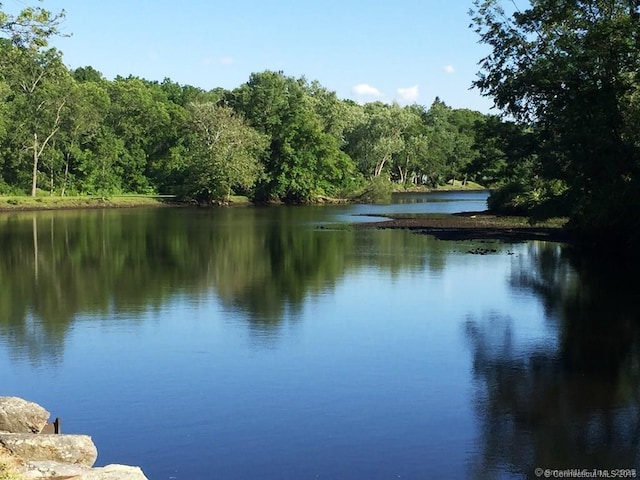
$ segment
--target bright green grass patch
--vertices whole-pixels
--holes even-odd
[[[444,191],[483,191],[488,189],[484,186],[471,181],[464,182],[456,180],[443,185],[441,185],[435,188],[419,185],[412,185],[402,186],[395,184],[395,192],[421,192]]]
[[[161,206],[165,205],[173,200],[173,196],[145,195],[116,195],[104,198],[99,196],[44,196],[40,197],[20,196],[0,196],[0,210],[23,210],[46,209],[81,208],[131,207],[142,206]]]
[[[471,181],[468,181],[464,183],[461,181],[455,180],[451,183],[436,187],[435,191],[458,191],[462,190],[465,191],[469,191],[486,190],[486,187]]]

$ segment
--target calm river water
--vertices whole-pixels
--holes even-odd
[[[485,194],[402,195],[391,205],[81,211],[4,214],[0,216],[0,395],[15,395],[40,403],[61,419],[64,432],[91,434],[99,450],[98,465],[117,463],[140,465],[150,480],[535,478],[536,469],[638,469],[640,462],[640,316],[635,283],[554,243],[449,242],[407,232],[352,228],[347,224],[390,212],[448,212],[485,209]]]

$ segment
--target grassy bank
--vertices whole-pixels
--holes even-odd
[[[398,193],[405,192],[429,192],[452,191],[483,191],[488,189],[486,187],[471,181],[464,182],[455,180],[444,185],[441,185],[435,188],[431,188],[424,186],[418,186],[412,185],[395,189],[393,190]]]
[[[7,211],[22,211],[68,209],[115,208],[142,207],[157,207],[180,204],[173,195],[145,195],[130,194],[126,195],[115,195],[106,197],[85,195],[81,196],[49,196],[45,195],[33,197],[29,196],[0,196],[0,212]],[[395,189],[396,192],[421,192],[444,191],[470,191],[485,190],[484,186],[469,181],[464,184],[459,180],[433,189],[422,186]],[[380,196],[379,192],[372,192],[373,198],[360,199],[356,198],[349,200],[345,198],[336,199],[324,196],[320,196],[315,200],[319,203],[349,203],[349,201],[369,201],[375,203],[375,197]],[[230,205],[248,205],[252,202],[248,197],[232,195],[219,204]],[[389,196],[394,189],[394,185],[385,181],[383,194]]]
[[[40,197],[20,196],[0,196],[0,211],[31,210],[68,209],[87,208],[118,208],[141,207],[157,207],[169,205],[174,200],[174,196],[142,195],[121,195],[103,198],[98,196],[44,196]]]
[[[456,180],[455,179],[452,183],[448,183],[444,185],[439,186],[433,191],[480,191],[487,190],[486,187],[471,181],[464,182]]]

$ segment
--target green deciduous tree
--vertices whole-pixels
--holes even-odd
[[[11,104],[14,152],[21,157],[26,151],[31,164],[31,195],[36,196],[40,159],[52,140],[59,131],[63,110],[66,104],[66,85],[69,79],[67,71],[62,62],[60,53],[56,49],[40,50],[33,50],[5,43],[0,68],[1,73],[13,93]]]
[[[400,153],[404,146],[404,135],[409,125],[409,120],[402,107],[396,104],[390,105],[377,102],[364,105],[364,114],[360,123],[349,132],[346,150],[356,161],[361,174],[371,178],[380,176],[391,163],[393,156]]]
[[[225,99],[235,110],[242,113],[252,126],[270,138],[270,147],[263,160],[265,174],[257,189],[258,198],[296,203],[311,201],[316,195],[331,194],[349,183],[355,172],[352,160],[340,150],[340,140],[330,133],[329,116],[323,117],[317,113],[318,102],[312,99],[306,80],[287,77],[279,72],[266,71],[252,74],[248,82],[232,92]]]
[[[105,81],[102,74],[94,68],[90,66],[84,67],[79,67],[71,72],[74,79],[75,80],[80,83],[91,82],[96,83],[100,83]]]
[[[466,169],[473,180],[488,187],[498,187],[503,181],[509,160],[509,148],[512,131],[519,132],[523,130],[512,122],[505,122],[499,116],[487,116],[477,129],[475,148],[477,152],[476,156],[469,164]]]
[[[24,48],[32,49],[36,50],[46,48],[49,40],[53,36],[60,35],[59,25],[65,16],[64,10],[57,13],[53,13],[41,7],[25,7],[16,15],[9,14],[0,10],[0,33],[3,36],[9,39],[13,45]],[[0,9],[2,8],[2,3],[0,3]]]
[[[396,105],[389,106],[400,121],[396,123],[400,128],[400,142],[395,145],[400,148],[392,154],[391,161],[388,165],[390,177],[404,187],[410,182],[419,183],[429,164],[428,158],[429,154],[430,139],[428,133],[428,128],[424,121],[426,112],[422,106],[414,105],[408,106],[398,110]]]
[[[506,14],[498,0],[476,0],[474,18],[476,28],[483,42],[492,48],[492,52],[481,61],[482,72],[475,84],[485,94],[492,97],[497,107],[516,120],[532,127],[538,136],[541,173],[549,181],[564,181],[569,187],[563,195],[573,203],[572,224],[585,234],[600,238],[604,234],[624,239],[640,239],[640,228],[628,219],[635,217],[635,206],[640,204],[640,136],[637,130],[640,56],[640,26],[639,3],[634,0],[575,0],[570,2],[549,0],[531,0],[525,9]]]
[[[192,134],[188,147],[188,161],[182,195],[203,202],[221,201],[230,195],[234,189],[240,189],[244,192],[248,191],[258,179],[262,169],[259,158],[267,146],[267,138],[246,124],[244,120],[229,107],[208,103],[194,103],[189,106],[191,117],[189,124]]]
[[[123,142],[124,148],[116,163],[122,175],[121,182],[122,189],[127,192],[147,193],[154,190],[153,180],[159,180],[158,168],[170,154],[171,148],[177,144],[179,135],[186,118],[186,110],[169,99],[166,92],[160,84],[133,77],[118,77],[106,85],[110,100],[110,106],[105,122],[115,136]]]
[[[110,100],[102,81],[83,81],[70,83],[67,93],[67,107],[63,115],[59,145],[63,159],[62,163],[60,195],[64,196],[70,185],[76,192],[85,190],[77,181],[83,183],[92,167],[90,158],[94,158],[93,150],[96,145],[96,140],[108,111]],[[80,169],[84,169],[86,174],[82,174]]]
[[[59,85],[66,80],[68,73],[62,62],[60,52],[47,46],[51,37],[60,33],[58,27],[64,16],[64,11],[54,14],[40,7],[26,7],[18,15],[10,15],[0,11],[0,34],[7,38],[1,39],[0,78],[5,81],[15,96],[13,112],[15,116],[12,123],[16,129],[14,139],[20,143],[23,149],[29,151],[32,160],[31,179],[31,194],[35,197],[37,189],[38,169],[41,156],[59,130],[62,110],[65,104],[64,89]]]
[[[452,109],[449,116],[449,121],[455,130],[452,161],[450,165],[450,173],[453,180],[462,178],[465,182],[469,176],[468,167],[478,155],[476,138],[485,116],[479,112],[468,109]]]

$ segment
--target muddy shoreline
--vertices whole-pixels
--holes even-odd
[[[477,240],[496,239],[511,243],[532,240],[568,243],[573,243],[571,236],[562,226],[563,222],[536,224],[528,224],[527,220],[520,217],[502,216],[486,212],[467,212],[454,214],[396,215],[380,215],[391,219],[386,221],[370,222],[355,224],[359,228],[398,229],[405,229],[420,234],[431,235],[440,240]]]

